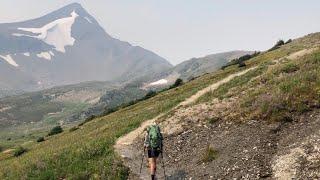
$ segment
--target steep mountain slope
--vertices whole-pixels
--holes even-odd
[[[172,67],[166,60],[147,50],[113,38],[107,34],[94,18],[83,9],[80,4],[74,3],[42,17],[24,22],[0,24],[0,90],[21,90],[30,91],[42,89],[59,85],[72,84],[88,81],[125,81],[160,72]]]
[[[161,125],[165,135],[165,162],[168,178],[175,179],[179,178],[196,179],[228,179],[239,178],[255,179],[264,178],[291,177],[299,179],[318,179],[319,175],[318,126],[319,118],[318,114],[320,101],[319,89],[320,45],[320,33],[298,39],[273,51],[262,53],[246,62],[246,67],[231,66],[223,70],[202,76],[174,89],[162,92],[156,96],[102,117],[94,119],[75,130],[52,137],[41,143],[32,143],[27,146],[28,152],[19,157],[12,157],[9,150],[0,154],[0,177],[10,179],[33,178],[45,179],[47,176],[56,179],[126,179],[129,173],[131,178],[137,178],[138,172],[123,166],[122,161],[141,163],[141,156],[135,157],[117,155],[113,146],[118,138],[139,127],[143,122],[156,118]],[[232,75],[250,68],[255,68],[242,75],[222,84],[213,91],[203,95],[197,101],[186,106],[176,106],[203,89]],[[142,151],[141,142],[142,135],[137,139],[133,139],[126,153]],[[160,166],[158,172],[162,171]]]

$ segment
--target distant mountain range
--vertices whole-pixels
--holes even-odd
[[[0,92],[7,93],[11,91],[19,92],[22,91],[33,91],[45,89],[56,86],[78,83],[88,81],[111,81],[122,82],[162,72],[171,68],[172,66],[168,61],[152,52],[137,46],[133,46],[126,42],[121,41],[110,36],[99,24],[80,4],[74,3],[60,9],[42,17],[24,22],[0,24]]]

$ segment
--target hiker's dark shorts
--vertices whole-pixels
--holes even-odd
[[[160,153],[160,151],[156,149],[148,149],[148,158],[158,158]]]

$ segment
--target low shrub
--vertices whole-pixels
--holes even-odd
[[[14,155],[13,153],[14,157],[16,157],[20,156],[26,152],[27,152],[27,149],[22,147],[23,146],[21,146],[17,147],[14,151]]]
[[[58,134],[63,132],[63,130],[61,126],[57,126],[53,128],[52,128],[48,134],[48,136],[50,136]]]
[[[175,88],[182,85],[183,84],[183,80],[179,78],[178,78],[173,85],[171,85],[169,89]]]
[[[41,142],[45,141],[44,137],[39,137],[37,140],[37,142]]]
[[[255,57],[259,55],[261,53],[256,51],[255,53],[251,54],[247,54],[238,58],[231,60],[230,62],[220,68],[223,70],[228,67],[233,65],[237,65],[238,63],[238,67],[242,67],[246,66],[245,61],[246,61]]]
[[[288,44],[292,42],[292,39],[290,39],[286,41],[285,44]]]
[[[275,50],[279,48],[286,43],[282,40],[281,40],[277,41],[277,42],[272,48],[267,51],[269,52]]]
[[[291,73],[296,71],[300,69],[299,68],[296,64],[289,62],[291,63],[288,63],[283,66],[282,65],[281,72],[287,73]]]
[[[218,151],[213,148],[214,147],[209,146],[205,149],[205,153],[204,151],[202,158],[202,162],[207,163],[212,161],[216,159],[218,155]]]

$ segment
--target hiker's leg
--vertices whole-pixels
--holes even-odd
[[[155,165],[156,161],[155,163],[155,158],[149,158],[150,173],[151,175],[155,175],[156,167],[156,163]]]
[[[157,158],[154,158],[154,174],[156,174],[157,166]]]
[[[155,178],[155,158],[149,158],[149,163],[150,171],[151,179],[154,180]]]

